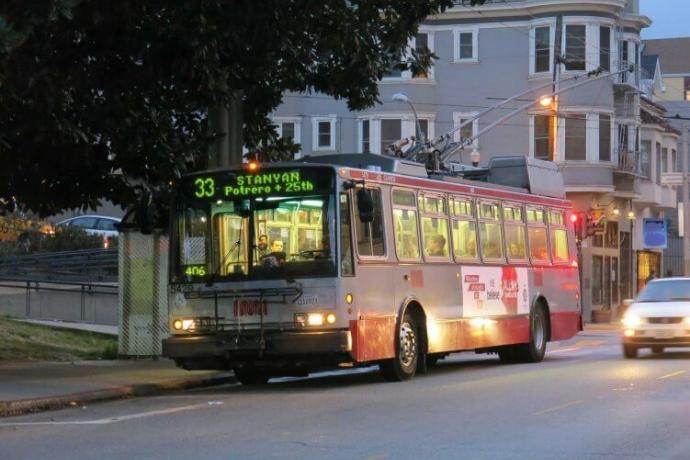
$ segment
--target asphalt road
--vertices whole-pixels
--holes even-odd
[[[544,363],[502,366],[493,355],[458,354],[442,362],[429,374],[404,383],[385,383],[373,368],[278,380],[261,389],[233,385],[152,398],[127,400],[0,420],[0,459],[269,459],[273,458],[318,459],[522,459],[686,459],[690,458],[690,353],[679,350],[656,356],[642,350],[639,360],[623,360],[615,332],[590,331],[568,342],[551,345]]]

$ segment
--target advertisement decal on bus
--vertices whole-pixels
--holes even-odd
[[[529,302],[529,288],[527,268],[506,266],[502,267],[487,267],[473,266],[462,268],[463,316],[511,315],[518,314],[529,314],[530,309]]]

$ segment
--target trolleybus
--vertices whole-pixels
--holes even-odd
[[[276,376],[299,376],[327,368],[378,365],[387,380],[406,380],[451,353],[470,350],[497,354],[502,362],[537,362],[543,359],[548,341],[568,339],[582,329],[576,247],[560,173],[554,164],[515,157],[493,160],[490,167],[463,174],[430,175],[420,163],[380,155],[360,154],[307,158],[299,162],[243,165],[235,169],[211,170],[184,177],[176,187],[170,239],[170,337],[163,342],[163,354],[185,369],[233,369],[240,383],[261,384]]]

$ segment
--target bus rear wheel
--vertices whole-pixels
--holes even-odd
[[[398,342],[396,346],[395,358],[381,362],[379,366],[381,373],[386,380],[391,381],[403,381],[412,378],[415,374],[419,358],[420,348],[419,337],[420,339],[419,329],[416,321],[411,315],[405,314],[401,322],[398,334]]]
[[[501,363],[532,363],[541,362],[545,356],[546,346],[548,335],[548,319],[546,309],[542,304],[538,304],[535,308],[530,316],[530,341],[525,344],[521,344],[503,347],[498,352]]]

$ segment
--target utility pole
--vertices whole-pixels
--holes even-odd
[[[239,164],[243,162],[242,148],[243,146],[242,135],[242,101],[241,92],[234,92],[227,106],[220,104],[217,106],[209,109],[209,124],[213,132],[217,133],[218,137],[209,148],[209,167],[228,167],[235,164]]]
[[[682,135],[681,137],[683,157],[683,180],[682,191],[683,227],[684,231],[683,238],[683,269],[684,276],[690,276],[690,213],[688,207],[688,203],[690,191],[688,173],[688,130],[689,126],[687,121],[685,121],[682,126]]]

